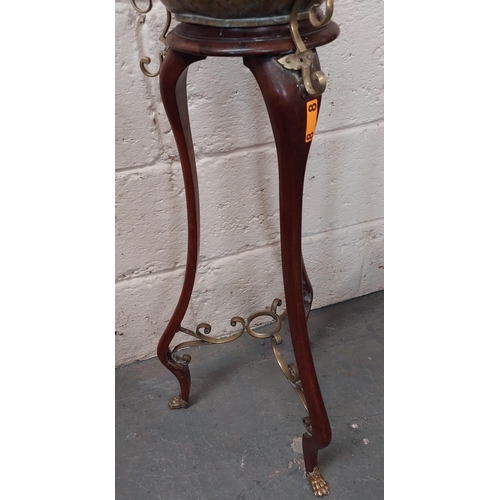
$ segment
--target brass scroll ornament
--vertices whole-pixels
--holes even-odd
[[[159,39],[166,47],[159,52],[159,68],[157,72],[153,73],[146,69],[146,65],[151,64],[151,58],[145,56],[141,58],[140,62],[140,66],[141,70],[146,76],[151,77],[155,77],[159,75],[162,64],[165,56],[168,49],[168,44],[166,39],[166,35],[170,26],[171,22],[171,15],[170,11],[166,10],[166,23],[164,28],[159,38]],[[141,9],[137,7],[135,0],[131,0],[131,4],[136,11],[142,14],[145,14],[151,11],[153,4],[152,0],[148,0],[148,7],[144,9]]]
[[[194,331],[180,326],[179,331],[197,339],[191,341],[183,342],[174,347],[170,355],[173,362],[182,365],[187,365],[191,362],[191,357],[188,353],[180,355],[178,351],[185,348],[209,344],[224,344],[237,340],[246,332],[251,336],[258,339],[266,339],[270,338],[275,358],[280,368],[289,382],[296,392],[307,412],[308,409],[297,366],[293,363],[287,364],[279,351],[278,346],[282,343],[282,339],[279,333],[282,327],[282,322],[287,316],[287,312],[278,313],[277,309],[282,303],[280,299],[274,299],[270,308],[265,310],[258,311],[250,315],[246,320],[239,316],[233,317],[230,322],[233,327],[240,323],[241,328],[236,332],[226,337],[213,337],[209,336],[212,329],[211,325],[207,323],[202,323],[198,324]],[[269,332],[257,332],[251,326],[254,320],[262,316],[267,316],[274,320],[275,324],[273,330]],[[170,401],[169,405],[171,409],[184,408],[188,405],[178,395]],[[309,415],[302,420],[307,431],[312,434],[311,422]]]
[[[303,0],[296,0],[291,13],[290,28],[292,38],[296,47],[296,53],[279,58],[278,62],[287,69],[296,70],[301,70],[305,88],[307,93],[312,96],[317,96],[322,94],[326,88],[326,75],[320,70],[311,73],[314,54],[312,50],[308,50],[300,34],[298,24],[298,13]],[[320,5],[318,4],[313,5],[309,13],[309,20],[313,26],[320,27],[324,26],[329,23],[333,14],[334,6],[334,0],[326,0],[324,16],[320,20],[316,12]]]
[[[131,3],[134,9],[138,12],[142,14],[146,14],[147,13],[152,9],[153,5],[153,4],[152,0],[148,0],[148,7],[145,9],[141,9],[138,7],[137,6],[135,0],[131,0]]]
[[[191,357],[188,353],[181,356],[176,352],[184,348],[207,344],[223,344],[234,341],[241,337],[245,331],[254,338],[261,339],[266,339],[278,333],[282,327],[282,320],[286,318],[286,311],[280,314],[276,310],[282,303],[280,299],[274,299],[270,309],[255,312],[249,316],[246,320],[239,316],[233,317],[230,322],[231,326],[236,326],[239,322],[241,329],[232,335],[225,337],[209,337],[212,328],[210,324],[206,323],[199,324],[194,331],[187,329],[183,327],[179,327],[179,331],[191,336],[198,340],[184,342],[177,345],[173,350],[171,354],[173,360],[179,364],[186,365],[190,363]],[[272,332],[268,333],[264,333],[256,332],[251,326],[252,322],[256,319],[263,316],[268,316],[277,322]]]

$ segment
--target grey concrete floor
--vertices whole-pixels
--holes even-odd
[[[314,498],[305,477],[300,438],[304,431],[302,419],[306,414],[303,406],[276,363],[269,340],[262,342],[246,334],[237,341],[223,346],[204,346],[191,348],[192,395],[188,409],[168,410],[168,399],[179,392],[177,381],[156,358],[116,369],[116,500],[162,499],[166,500],[289,500]],[[319,380],[333,432],[332,444],[319,455],[320,469],[330,488],[330,498],[337,500],[381,500],[383,496],[383,291],[314,311],[309,318],[309,334]],[[283,342],[280,347],[286,361],[294,362],[287,322],[281,331]]]

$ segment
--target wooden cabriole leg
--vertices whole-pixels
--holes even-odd
[[[279,176],[281,250],[285,294],[289,325],[298,370],[309,414],[306,426],[308,430],[303,436],[302,444],[307,477],[316,496],[328,495],[328,487],[318,471],[318,451],[329,445],[332,436],[329,422],[314,366],[307,329],[307,317],[312,299],[312,290],[302,258],[301,240],[303,185],[307,160],[312,138],[311,131],[311,120],[316,119],[314,113],[308,115],[308,110],[318,113],[321,97],[307,95],[298,72],[286,70],[277,62],[278,56],[247,56],[244,60],[245,65],[252,71],[261,89],[268,111],[277,147]],[[319,68],[316,51],[314,51],[314,67]]]
[[[176,142],[181,162],[185,188],[188,224],[188,244],[186,269],[182,291],[176,308],[157,346],[157,355],[162,364],[174,374],[180,383],[180,395],[173,397],[168,404],[171,409],[183,408],[187,407],[190,390],[190,374],[187,357],[183,363],[181,358],[174,360],[169,346],[174,336],[179,330],[192,294],[195,278],[199,252],[200,214],[198,184],[194,152],[189,120],[187,100],[186,83],[187,74],[189,65],[205,58],[202,56],[192,55],[169,49],[163,62],[160,74],[160,87],[162,99]]]

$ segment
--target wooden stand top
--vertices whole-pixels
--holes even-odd
[[[285,54],[295,52],[296,48],[292,39],[289,25],[253,27],[224,28],[191,24],[181,23],[167,35],[167,42],[173,50],[190,54],[204,56],[220,56],[229,57],[233,56],[274,55]],[[299,31],[307,48],[312,49],[330,43],[338,37],[340,32],[339,26],[333,21],[322,27],[315,27],[306,20],[299,22]]]

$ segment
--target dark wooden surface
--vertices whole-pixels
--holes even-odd
[[[252,28],[222,28],[182,23],[168,34],[167,39],[170,47],[177,51],[206,56],[225,56],[274,55],[295,52],[295,48],[288,25],[271,26]],[[299,28],[301,35],[307,48],[315,48],[329,43],[339,37],[340,29],[336,23],[332,22],[321,28],[315,27],[307,21],[300,21]]]
[[[286,303],[295,356],[302,383],[312,425],[312,435],[305,433],[303,437],[303,448],[306,470],[311,471],[318,463],[318,451],[328,445],[331,439],[331,431],[318,382],[308,338],[306,310],[304,304],[303,284],[307,276],[302,257],[302,207],[304,176],[311,143],[305,141],[307,103],[317,101],[319,106],[322,98],[311,98],[298,83],[293,73],[275,62],[275,56],[265,57],[245,57],[245,64],[255,76],[265,100],[273,131],[278,155],[280,215],[280,231],[283,278]],[[315,53],[314,71],[319,69],[319,61]],[[312,292],[311,283],[307,285]]]
[[[198,183],[194,152],[189,120],[186,89],[187,69],[190,64],[204,58],[199,56],[169,50],[162,65],[160,75],[160,87],[162,99],[176,142],[181,162],[183,174],[187,208],[188,230],[188,244],[186,269],[182,291],[176,308],[157,346],[157,354],[160,361],[175,375],[179,382],[181,390],[181,398],[188,403],[191,384],[189,366],[175,363],[172,359],[169,347],[173,337],[180,327],[190,301],[193,289],[198,261],[200,230],[200,212]]]

